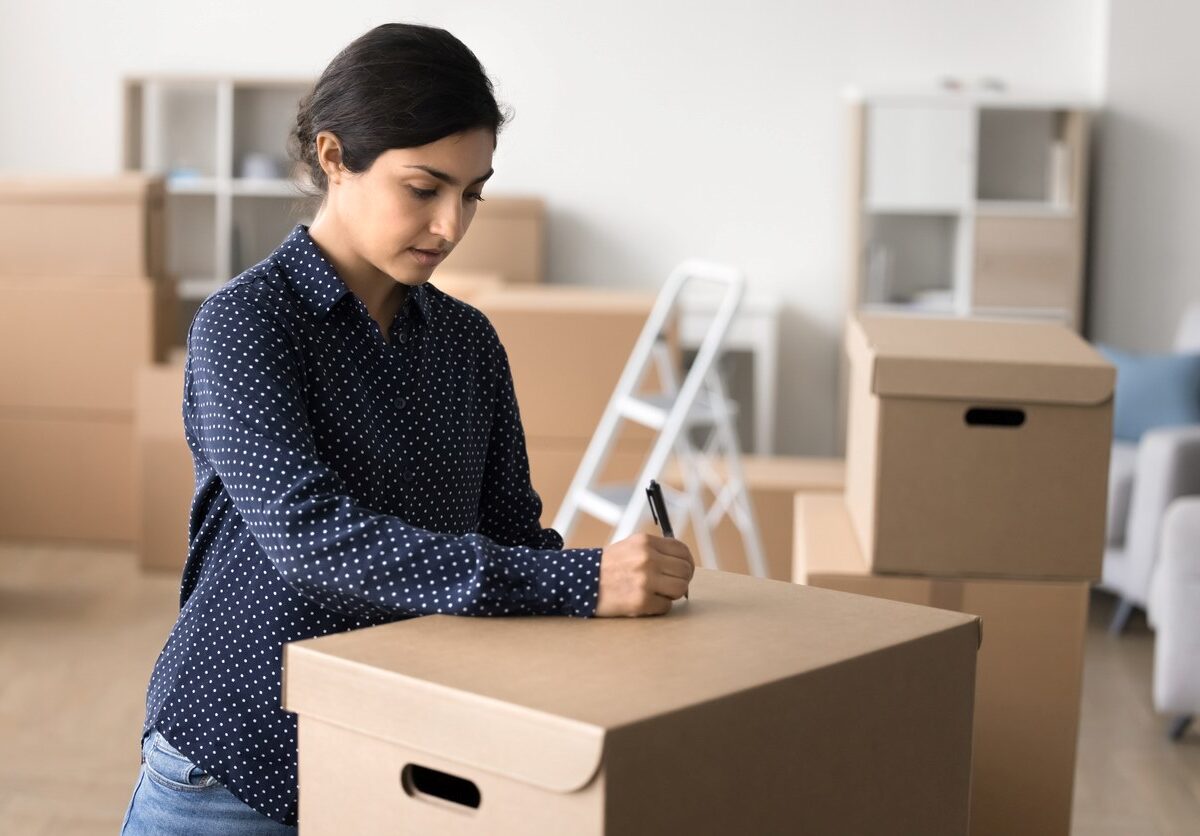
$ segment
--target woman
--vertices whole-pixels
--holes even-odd
[[[337,55],[301,104],[292,145],[324,199],[311,227],[297,225],[275,252],[206,299],[189,328],[183,410],[197,475],[180,614],[151,675],[143,737],[143,766],[126,817],[125,834],[293,833],[297,818],[296,717],[280,709],[282,647],[286,642],[428,614],[618,616],[661,614],[686,592],[693,570],[691,554],[679,541],[640,535],[602,549],[564,549],[558,532],[540,527],[541,501],[530,484],[524,439],[506,353],[485,316],[426,283],[437,265],[466,233],[492,169],[493,150],[504,120],[479,61],[460,41],[441,29],[391,23],[368,32]]]

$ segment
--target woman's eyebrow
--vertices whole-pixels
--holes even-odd
[[[460,185],[457,179],[447,173],[431,167],[423,165],[410,165],[406,168],[413,168],[422,170],[431,176],[453,186]],[[494,173],[494,169],[490,169],[486,174],[471,181],[471,185],[483,182],[490,178]]]

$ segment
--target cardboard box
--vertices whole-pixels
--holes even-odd
[[[135,489],[139,561],[143,571],[167,571],[177,574],[182,571],[187,559],[190,511],[195,487],[193,458],[185,437],[182,410],[184,371],[182,362],[143,367],[137,374],[137,406],[135,418],[135,452],[136,472]]]
[[[743,455],[741,459],[744,480],[749,491],[770,579],[791,581],[793,568],[794,498],[797,493],[812,494],[842,494],[845,482],[845,465],[842,459],[822,458]],[[725,517],[714,532],[714,546],[721,570],[750,574],[742,534],[730,518]],[[664,482],[682,490],[683,482],[677,467],[673,465],[664,476]],[[717,462],[717,474],[724,476],[724,463]],[[714,497],[707,495],[704,502],[711,503]]]
[[[129,173],[111,177],[90,178],[0,177],[0,275],[103,277],[139,276],[158,279],[166,274],[164,205],[165,191],[162,178]]]
[[[134,378],[137,368],[162,358],[168,346],[169,320],[175,310],[173,282],[150,282],[143,278],[16,277],[0,275],[0,291],[5,301],[5,327],[0,330],[0,407],[54,410],[119,411],[128,423],[134,404]]]
[[[286,645],[283,706],[299,715],[300,819],[307,834],[653,834],[798,833],[931,836],[966,833],[977,620],[965,615],[700,569],[691,586],[692,597],[664,618],[615,619],[423,617]]]
[[[979,653],[976,689],[971,815],[971,836],[1064,836],[1070,829],[1089,586],[1087,582],[992,579],[940,579],[869,574],[841,496],[796,498],[796,579],[820,587],[980,615],[984,639]]]
[[[134,540],[133,441],[132,412],[87,414],[0,408],[0,458],[5,476],[0,481],[0,538],[20,540],[79,540],[126,544]]]
[[[545,204],[540,198],[490,196],[479,206],[467,234],[446,259],[444,265],[449,271],[483,271],[501,274],[508,282],[520,284],[542,283],[545,271]]]
[[[474,299],[481,295],[503,289],[507,285],[502,275],[494,272],[480,271],[450,271],[438,270],[430,280],[431,284],[451,296],[469,303]]]
[[[510,288],[476,297],[470,302],[485,313],[495,328],[508,353],[526,437],[550,439],[590,440],[610,399],[655,302],[655,294],[555,285],[546,287]],[[651,430],[630,424],[629,437],[650,437]],[[650,386],[657,379],[648,374]]]
[[[847,504],[864,553],[875,572],[1085,579],[1099,578],[1104,545],[1108,460],[1112,438],[1112,398],[1115,370],[1079,337],[1058,324],[863,315],[848,322],[847,343],[851,369],[847,461]]]

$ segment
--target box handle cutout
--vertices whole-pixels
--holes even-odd
[[[406,764],[401,773],[401,784],[407,794],[412,797],[426,800],[430,798],[473,809],[478,809],[481,802],[481,794],[476,784],[469,780],[447,773],[414,764]]]
[[[967,410],[965,416],[965,423],[970,426],[1019,427],[1023,425],[1026,417],[1025,411],[1020,409],[974,407]]]

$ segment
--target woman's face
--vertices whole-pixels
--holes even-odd
[[[365,172],[341,176],[337,185],[330,183],[330,197],[336,200],[338,217],[358,256],[403,285],[416,286],[428,280],[439,263],[461,241],[474,216],[484,184],[491,175],[495,137],[493,131],[483,128],[449,136],[420,147],[387,150]]]

